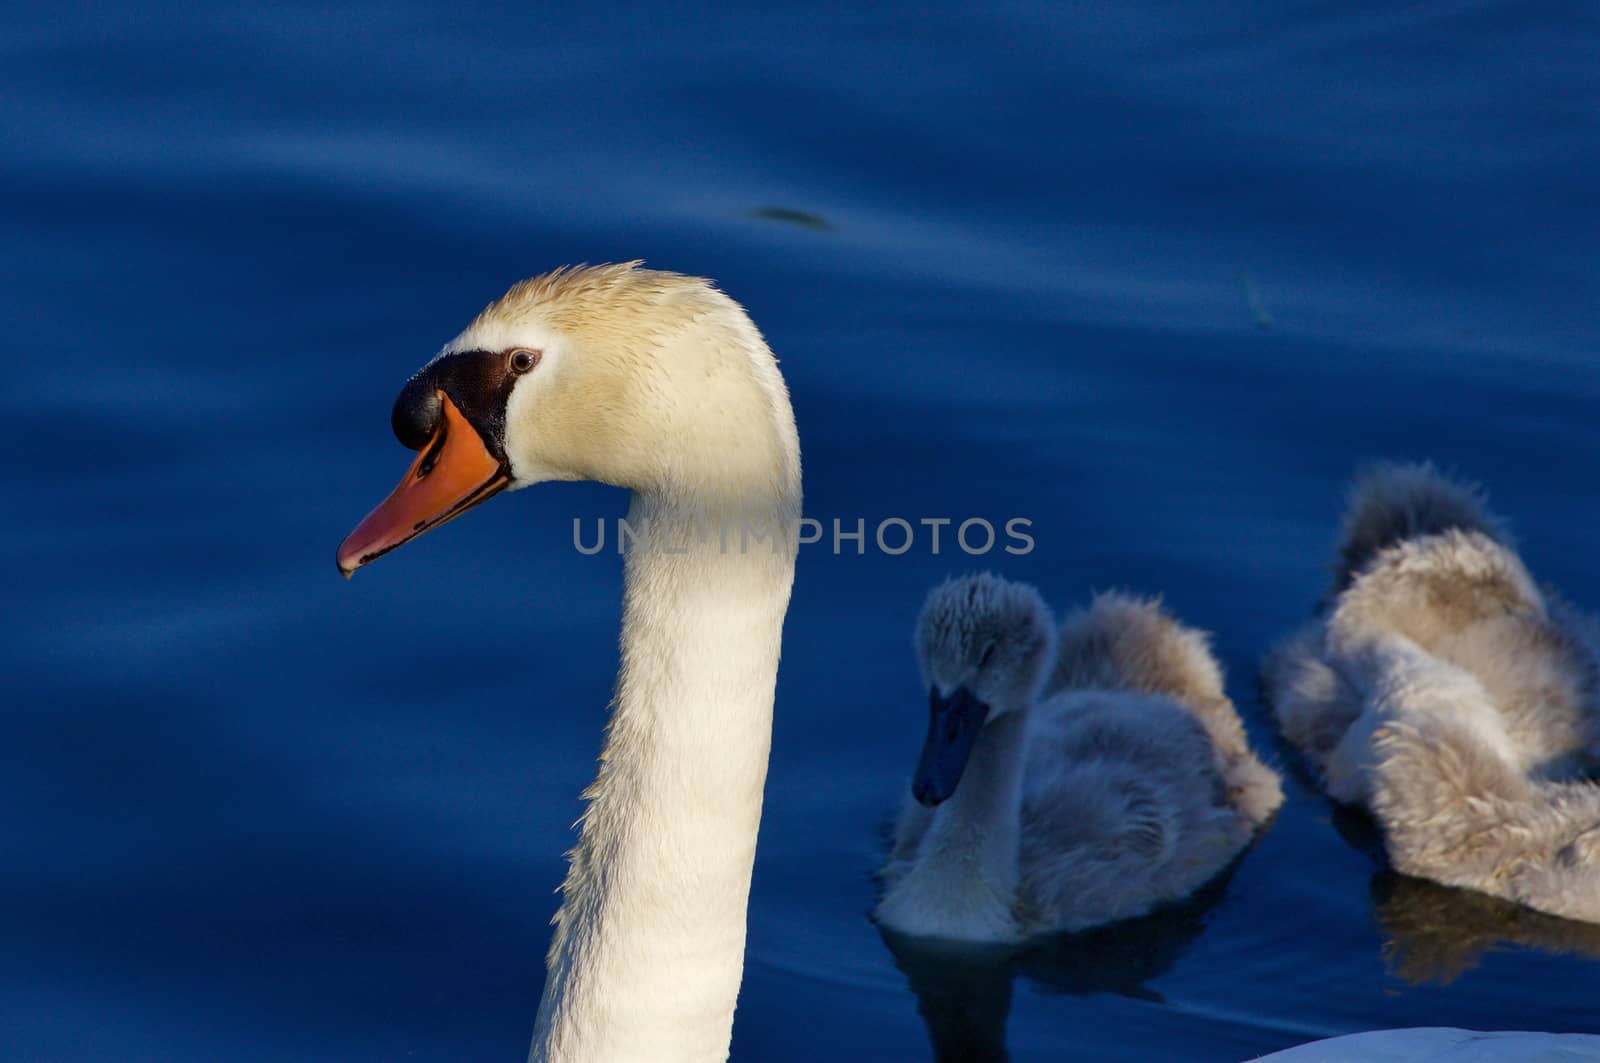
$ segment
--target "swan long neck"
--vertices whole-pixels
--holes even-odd
[[[597,778],[585,794],[588,802],[565,881],[530,1058],[536,1061],[721,1061],[728,1055],[734,1009],[742,976],[747,906],[767,768],[780,640],[794,569],[792,521],[798,519],[798,468],[792,477],[769,478],[763,491],[718,493],[746,500],[736,505],[668,493],[635,493],[628,524],[654,530],[627,555],[619,678]],[[768,525],[766,541],[740,542],[744,523]],[[683,530],[703,523],[709,541],[692,545]],[[717,528],[732,529],[725,546]],[[751,510],[748,498],[767,498]]]
[[[1026,754],[1028,714],[1026,710],[1009,712],[986,725],[979,737],[955,793],[938,808],[923,845],[924,854],[941,852],[998,892],[1014,890],[1017,881],[1021,809]]]

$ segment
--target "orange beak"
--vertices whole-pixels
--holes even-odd
[[[338,548],[337,566],[347,578],[361,566],[398,547],[430,529],[444,523],[494,495],[508,484],[511,476],[503,463],[492,455],[472,425],[443,391],[437,392],[443,411],[435,432],[392,493],[359,523]]]

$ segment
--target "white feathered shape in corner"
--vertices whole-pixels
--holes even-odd
[[[1416,1028],[1370,1031],[1316,1041],[1260,1057],[1250,1063],[1579,1063],[1600,1060],[1600,1036],[1533,1032],[1482,1032],[1453,1028]]]
[[[1531,579],[1507,534],[1475,488],[1440,475],[1429,465],[1383,465],[1359,479],[1352,490],[1335,582],[1323,617],[1270,655],[1263,672],[1268,695],[1285,735],[1321,773],[1330,796],[1371,810],[1380,825],[1391,862],[1404,873],[1491,894],[1558,916],[1600,923],[1600,788],[1585,780],[1600,753],[1600,655],[1592,622]]]
[[[787,392],[771,352],[743,309],[705,280],[628,265],[563,270],[514,286],[408,382],[394,408],[394,428],[403,443],[422,452],[394,493],[360,524],[338,551],[345,574],[498,492],[546,480],[596,480],[631,489],[630,525],[651,533],[626,559],[620,672],[597,779],[590,788],[556,923],[529,1059],[581,1063],[708,1061],[726,1058],[742,971],[748,897],[767,766],[781,632],[794,570],[793,532],[801,501],[799,445]],[[508,567],[527,546],[515,537],[501,545]],[[744,543],[746,526],[762,537]]]
[[[917,625],[916,648],[930,702],[929,729],[913,783],[913,796],[897,826],[875,918],[897,933],[975,943],[1008,944],[1051,931],[1078,930],[1143,914],[1188,895],[1225,869],[1283,800],[1279,778],[1248,749],[1239,716],[1223,691],[1221,671],[1201,633],[1178,624],[1154,602],[1108,593],[1067,618],[1057,639],[1049,610],[1034,588],[982,573],[953,580],[931,591]]]

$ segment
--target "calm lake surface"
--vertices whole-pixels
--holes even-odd
[[[525,1052],[578,792],[591,776],[615,665],[621,562],[572,549],[572,520],[621,516],[627,499],[601,486],[546,485],[498,501],[342,582],[333,548],[408,464],[387,423],[402,381],[508,283],[566,262],[630,259],[714,277],[748,307],[783,360],[802,432],[809,513],[825,522],[935,517],[1032,520],[1033,552],[972,557],[922,538],[902,557],[813,546],[801,558],[788,625],[734,1059],[926,1060],[931,1028],[950,1052],[1010,1049],[1012,1060],[1235,1060],[1323,1035],[1400,1024],[1600,1032],[1600,932],[1386,875],[1364,824],[1333,812],[1276,739],[1255,691],[1259,655],[1307,616],[1322,588],[1346,478],[1375,457],[1430,458],[1486,484],[1538,576],[1600,607],[1599,325],[1600,19],[1591,5],[1524,3],[1183,4],[774,6],[714,17],[660,5],[551,5],[538,11],[435,5],[173,4],[10,7],[0,17],[0,236],[9,374],[0,402],[13,452],[0,546],[10,621],[0,639],[0,1058],[35,1061],[508,1060]],[[1288,805],[1232,876],[1190,910],[1005,961],[895,956],[868,919],[883,822],[900,801],[925,721],[909,632],[927,587],[978,566],[1037,583],[1060,610],[1113,585],[1161,593],[1180,615],[1211,630],[1257,744],[1290,775]]]

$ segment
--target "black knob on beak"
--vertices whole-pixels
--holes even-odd
[[[442,415],[442,408],[434,375],[428,367],[413,375],[397,397],[391,415],[392,430],[400,443],[414,451],[421,450],[433,436]]]

